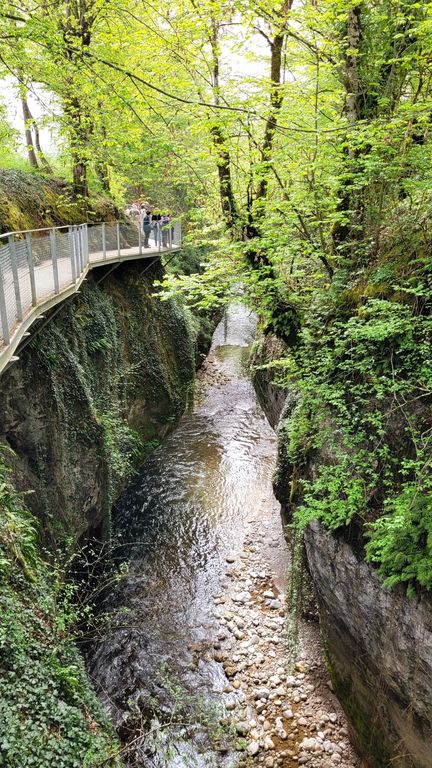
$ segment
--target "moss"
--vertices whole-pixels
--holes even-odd
[[[390,766],[397,765],[397,759],[394,754],[394,745],[387,745],[383,738],[383,730],[379,722],[379,714],[369,708],[365,710],[361,705],[362,699],[354,689],[351,675],[343,676],[337,672],[327,656],[327,662],[333,687],[354,729],[357,743],[359,750],[375,768],[390,768]],[[372,708],[375,699],[371,688],[369,699],[369,704]]]
[[[0,231],[3,232],[78,223],[84,221],[107,221],[116,218],[118,213],[112,202],[105,198],[93,196],[85,207],[73,197],[71,188],[61,179],[45,175],[40,172],[29,172],[13,169],[0,169]]]

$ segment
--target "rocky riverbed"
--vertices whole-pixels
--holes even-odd
[[[323,659],[318,629],[316,622],[303,622],[295,667],[287,673],[287,638],[284,584],[288,555],[283,535],[278,505],[266,499],[257,500],[256,510],[247,522],[243,549],[227,555],[225,590],[214,598],[215,612],[220,628],[213,658],[222,663],[228,681],[223,693],[227,715],[226,722],[231,724],[239,737],[237,745],[254,764],[263,764],[267,767],[305,765],[311,768],[348,768],[364,765],[350,743],[348,725],[336,698],[331,691]]]

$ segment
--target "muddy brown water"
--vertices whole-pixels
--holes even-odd
[[[126,745],[124,756],[129,765],[163,767],[236,765],[236,755],[223,747],[226,736],[219,728],[221,694],[227,682],[222,665],[213,660],[211,650],[220,631],[213,599],[226,588],[226,555],[242,549],[246,525],[257,508],[275,507],[271,481],[276,459],[276,439],[257,401],[245,367],[255,327],[254,319],[242,305],[232,305],[215,333],[208,362],[199,378],[194,407],[184,415],[178,427],[149,458],[135,480],[117,505],[114,536],[123,544],[120,550],[129,563],[128,575],[105,599],[101,609],[111,612],[110,629],[93,645],[88,665],[102,702]],[[275,581],[282,588],[286,556],[281,529],[270,534]]]

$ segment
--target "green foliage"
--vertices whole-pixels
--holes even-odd
[[[0,599],[2,614],[2,628],[0,636],[0,666],[1,670],[0,693],[0,764],[9,768],[48,767],[55,763],[63,768],[90,768],[103,761],[112,766],[119,764],[115,757],[117,746],[102,715],[85,673],[82,661],[71,641],[61,641],[53,635],[49,625],[49,615],[41,615],[39,590],[28,595],[28,601],[33,597],[37,604],[28,603],[18,598],[16,593],[10,589],[1,591]]]
[[[305,483],[303,487],[303,504],[296,513],[296,519],[302,526],[315,519],[320,519],[329,530],[336,530],[344,525],[348,525],[356,514],[362,518],[365,513],[365,494],[362,478],[351,477],[349,473],[350,463],[346,456],[342,462],[334,466],[324,466],[320,468],[318,478],[311,484]]]
[[[37,549],[35,522],[25,508],[22,495],[15,492],[10,482],[10,472],[3,459],[0,465],[0,610],[2,618],[0,629],[0,765],[6,768],[50,768],[54,763],[61,768],[95,768],[99,765],[120,766],[118,745],[103,714],[85,673],[84,664],[73,642],[73,627],[77,617],[76,606],[69,600],[70,590],[64,583],[64,573],[58,568],[53,569],[42,561]]]
[[[117,365],[119,314],[102,322],[102,301],[94,324],[86,307],[81,330],[86,342],[75,375],[91,406],[92,443],[95,432],[113,458],[114,476],[127,470],[122,448],[134,458],[133,437],[124,429],[127,398],[139,389],[143,368],[136,360],[147,360],[148,388],[179,413],[189,391],[184,374],[193,359],[192,344],[180,342],[187,323],[176,297],[185,294],[189,307],[222,307],[239,293],[257,313],[264,333],[275,333],[292,347],[287,364],[279,368],[279,381],[297,385],[302,398],[289,429],[286,460],[295,467],[293,490],[302,517],[319,516],[331,529],[362,525],[381,516],[398,515],[391,503],[408,483],[423,489],[425,468],[430,469],[429,421],[424,414],[430,403],[432,383],[431,358],[432,140],[430,131],[432,60],[431,2],[382,0],[370,4],[345,0],[293,3],[210,0],[177,0],[148,19],[134,0],[121,7],[92,0],[81,14],[72,3],[60,3],[51,14],[18,1],[16,15],[2,13],[1,68],[9,73],[24,73],[26,82],[42,82],[62,111],[58,126],[63,144],[63,162],[85,202],[87,181],[99,189],[109,187],[118,200],[125,194],[183,215],[186,248],[164,279],[159,273],[162,303],[152,316],[155,323],[165,311],[165,329],[182,352],[173,372],[172,349],[160,357],[161,342],[134,312],[128,327],[130,359],[126,375],[105,387],[103,366]],[[47,358],[54,375],[59,410],[62,390],[56,349]],[[99,374],[91,382],[86,374],[86,362],[100,360]],[[14,144],[4,109],[0,121],[5,139]],[[320,456],[320,467],[311,475],[311,456]],[[0,207],[8,209],[8,195],[0,196]],[[241,57],[234,73],[226,64]],[[132,301],[139,303],[138,290],[131,288]],[[8,221],[21,220],[11,208]],[[415,525],[407,512],[406,526]]]
[[[406,483],[396,497],[388,500],[385,510],[386,514],[371,524],[368,531],[369,541],[366,547],[368,559],[379,566],[379,573],[385,578],[384,585],[391,587],[399,583],[408,584],[408,594],[414,595],[413,585],[418,584],[428,590],[432,588],[432,488],[430,484],[427,490],[414,483]]]
[[[29,579],[34,580],[38,564],[36,541],[36,522],[25,508],[23,501],[24,495],[15,491],[10,481],[11,470],[6,461],[8,453],[5,447],[0,446],[0,580],[7,579],[10,575],[13,568],[18,564]]]
[[[139,459],[142,455],[142,440],[139,434],[136,430],[130,428],[127,423],[121,418],[113,413],[107,414],[98,414],[98,420],[102,427],[102,438],[106,446],[109,459],[113,475],[114,484],[117,486],[130,477]]]
[[[300,343],[278,368],[280,380],[285,385],[294,381],[301,394],[301,399],[285,429],[283,448],[293,476],[297,478],[294,496],[296,503],[295,518],[301,526],[318,518],[329,530],[338,531],[353,523],[367,534],[366,558],[376,564],[387,585],[405,582],[411,594],[415,585],[429,589],[432,585],[430,547],[431,501],[428,483],[432,462],[430,427],[425,406],[432,396],[432,337],[430,316],[416,313],[411,304],[379,299],[367,299],[356,306],[349,317],[329,319],[323,332],[319,326],[327,305],[315,303],[315,314],[303,326]]]

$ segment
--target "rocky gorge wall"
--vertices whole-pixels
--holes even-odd
[[[0,764],[13,768],[68,768],[98,766],[122,768],[122,746],[101,707],[88,676],[77,641],[92,635],[93,599],[81,584],[66,578],[67,566],[79,540],[90,533],[109,537],[112,504],[137,467],[162,436],[175,425],[191,397],[196,367],[211,342],[212,322],[192,316],[182,305],[170,300],[162,302],[153,297],[153,279],[162,277],[160,262],[128,262],[113,270],[109,266],[93,271],[76,296],[34,327],[27,345],[19,350],[19,360],[0,376],[0,631]]]
[[[49,174],[13,169],[0,168],[0,232],[13,231],[80,223],[84,221],[113,221],[118,217],[119,213],[114,203],[109,198],[93,193],[87,200],[77,199],[74,195],[72,187],[63,179]]]
[[[307,567],[312,578],[319,611],[320,623],[330,674],[335,690],[353,726],[353,738],[359,749],[374,768],[432,768],[432,602],[429,595],[423,594],[409,599],[402,588],[384,589],[374,571],[342,536],[330,533],[316,521],[308,526],[304,534]],[[293,510],[292,469],[285,455],[286,426],[296,402],[296,394],[288,391],[282,399],[267,368],[257,368],[254,377],[258,395],[271,423],[279,416],[279,458],[275,481],[275,491],[287,520],[291,519]],[[269,364],[274,351],[275,340],[266,339],[256,348],[252,363],[256,366]],[[316,465],[321,459],[316,454],[311,461]],[[313,473],[313,465],[307,470]]]
[[[321,627],[329,662],[330,673],[335,690],[354,727],[357,743],[373,766],[388,766],[429,768],[432,764],[432,604],[427,596],[408,599],[403,588],[383,589],[373,569],[362,560],[357,558],[349,544],[326,531],[321,524],[314,522],[304,532],[308,566],[313,579],[318,602]]]
[[[192,387],[197,360],[210,342],[212,328],[208,320],[199,321],[174,300],[160,302],[152,297],[152,280],[161,277],[161,266],[157,261],[143,273],[142,262],[128,262],[106,275],[106,267],[93,271],[75,298],[61,306],[41,330],[33,325],[30,343],[19,352],[20,360],[0,377],[0,443],[13,448],[13,482],[18,490],[31,491],[26,504],[39,520],[48,539],[59,539],[71,533],[76,540],[89,530],[108,525],[112,503],[134,469],[155,444],[173,425],[185,408]]]

